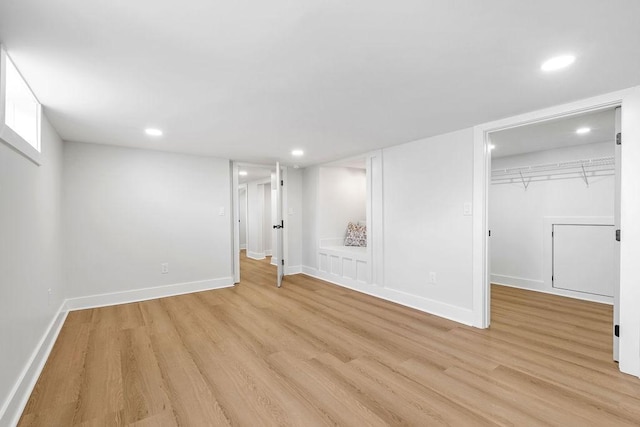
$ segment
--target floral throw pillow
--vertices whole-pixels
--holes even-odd
[[[344,245],[348,246],[367,247],[367,240],[366,225],[360,225],[349,222],[347,227]]]

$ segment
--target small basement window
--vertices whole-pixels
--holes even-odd
[[[37,164],[40,164],[41,138],[41,105],[7,54],[4,48],[0,46],[0,139]]]

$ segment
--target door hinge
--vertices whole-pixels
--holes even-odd
[[[617,145],[621,145],[621,134],[620,132],[616,134],[616,143]]]
[[[552,231],[552,239],[554,236],[554,231]]]
[[[281,186],[285,185],[284,184],[284,182],[282,179],[280,182]]]
[[[615,325],[614,328],[614,333],[615,337],[620,337],[620,327],[619,325]]]
[[[554,277],[552,274],[552,284],[554,280]]]
[[[285,260],[283,258],[281,261],[282,266],[286,265],[285,264]]]
[[[491,237],[491,230],[488,230],[488,236]]]
[[[615,233],[615,235],[616,241],[620,242],[621,240],[621,230],[619,229],[617,229]]]

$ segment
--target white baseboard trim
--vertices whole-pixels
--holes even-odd
[[[220,278],[154,287],[82,297],[67,299],[65,308],[70,311],[100,307],[136,302],[190,293],[223,288],[230,287],[234,285],[233,277]]]
[[[264,254],[266,255],[264,256],[272,256],[272,250],[265,250]]]
[[[247,250],[247,257],[252,259],[259,260],[265,259],[265,253],[253,252]]]
[[[504,283],[493,280],[494,275],[492,275],[491,284],[508,287],[526,290],[560,296],[583,300],[593,302],[602,303],[610,305],[613,305],[614,302],[612,297],[589,294],[554,288],[549,289],[543,288],[533,288],[510,283]]]
[[[467,325],[473,326],[474,320],[474,315],[473,310],[459,307],[400,291],[371,284],[368,284],[352,281],[348,284],[339,282],[340,277],[336,276],[329,276],[328,274],[320,272],[316,269],[308,266],[302,266],[302,274],[362,293],[405,306]]]
[[[19,420],[64,323],[69,311],[136,302],[202,291],[232,287],[234,282],[232,277],[220,278],[148,288],[68,299],[63,302],[35,349],[4,404],[0,409],[0,426],[15,426]]]
[[[65,302],[63,302],[47,328],[45,332],[25,366],[21,374],[3,405],[0,409],[0,425],[7,426],[16,426],[19,420],[44,366],[54,345],[66,318],[68,312],[65,309]]]
[[[293,275],[302,273],[302,266],[298,265],[299,266],[287,266],[285,275]]]
[[[350,289],[370,294],[370,288],[376,285],[364,283],[366,282],[360,282],[355,279],[339,275],[317,269],[313,276],[325,281]]]
[[[245,250],[247,249],[247,245],[245,244],[240,244],[239,246],[240,250]]]
[[[545,290],[545,284],[544,280],[535,280],[512,276],[495,274],[491,274],[490,279],[492,283],[508,284],[519,288],[535,290]]]

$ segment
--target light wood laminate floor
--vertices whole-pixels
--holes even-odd
[[[274,287],[274,270],[265,262],[242,258],[242,283],[232,288],[70,313],[22,417],[20,425],[65,426],[140,426],[383,425],[512,425],[607,426],[640,424],[640,380],[618,372],[617,365],[611,361],[611,310],[609,306],[526,291],[494,286],[492,327],[486,331],[472,328],[300,275],[287,277],[281,289]]]

